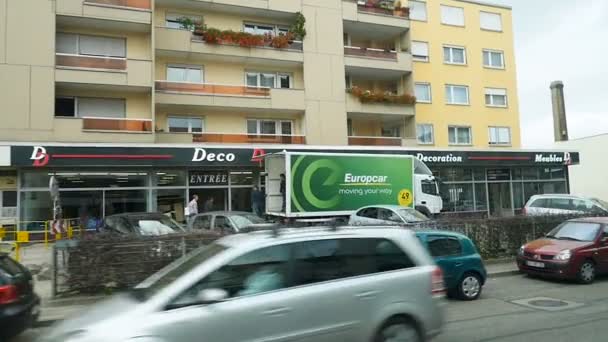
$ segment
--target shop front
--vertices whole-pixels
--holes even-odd
[[[251,193],[254,185],[264,189],[263,155],[285,150],[275,146],[259,148],[249,147],[208,146],[202,147],[116,146],[112,145],[94,146],[86,145],[27,145],[11,146],[10,155],[11,172],[17,176],[15,205],[21,229],[38,230],[42,221],[51,219],[52,205],[49,190],[49,180],[53,177],[58,181],[63,217],[79,219],[88,229],[96,228],[103,217],[117,213],[153,211],[164,213],[184,222],[184,207],[195,193],[199,198],[199,210],[228,210],[251,211]],[[471,151],[344,149],[316,148],[284,146],[294,151],[307,151],[353,153],[412,154],[427,164],[440,181],[440,193],[443,199],[445,212],[499,216],[516,215],[531,195],[543,193],[568,193],[568,165],[577,164],[579,159],[578,152]]]

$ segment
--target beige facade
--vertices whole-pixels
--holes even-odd
[[[416,145],[416,123],[419,109],[425,121],[434,120],[424,108],[399,100],[413,94],[418,67],[412,57],[412,31],[423,36],[429,34],[413,25],[406,16],[396,11],[366,7],[353,0],[171,0],[102,0],[0,0],[0,102],[3,106],[0,140],[9,141],[164,143],[246,143],[273,142],[272,136],[282,136],[275,142],[322,145],[378,145],[407,146]],[[290,29],[299,12],[305,17],[307,33],[303,41],[290,41],[287,49],[268,46],[245,47],[236,42],[209,43],[196,32],[181,27],[180,18],[187,18],[213,29],[262,33],[271,30],[275,36]],[[498,87],[501,76],[469,69],[455,76]],[[492,110],[482,123],[518,126],[518,119]],[[510,108],[517,108],[514,77],[508,77]],[[351,87],[373,94],[374,101],[363,101],[348,91]],[[466,107],[452,113],[468,121],[472,114]],[[444,28],[449,37],[458,36],[457,32]],[[472,41],[486,36],[470,35]],[[509,44],[510,36],[505,36],[505,44]],[[518,140],[518,131],[512,134]]]

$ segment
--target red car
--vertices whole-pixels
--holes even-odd
[[[517,258],[517,263],[519,270],[527,274],[565,279],[573,279],[585,284],[592,283],[598,273],[608,273],[608,218],[581,218],[567,221],[558,226],[543,238],[527,243],[520,248]]]

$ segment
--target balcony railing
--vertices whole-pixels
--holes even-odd
[[[244,96],[266,97],[270,97],[270,88],[262,87],[239,86],[231,85],[225,85],[201,83],[173,82],[169,81],[156,81],[156,90],[171,92],[187,93],[191,94],[212,95]]]
[[[146,119],[133,119],[111,118],[83,117],[82,120],[82,129],[92,131],[107,131],[124,132],[147,133],[152,133],[152,120]]]
[[[97,56],[91,56],[70,54],[56,53],[56,65],[59,66],[83,68],[108,69],[111,70],[127,70],[127,58],[121,58]]]
[[[210,133],[193,134],[193,142],[198,143],[253,143],[276,144],[305,144],[305,136],[299,135],[280,135],[258,134],[232,134]]]
[[[123,7],[139,9],[150,10],[151,8],[151,0],[84,0],[84,3],[106,5],[110,6]]]
[[[264,48],[280,50],[292,50],[303,51],[303,41],[294,41],[290,43],[284,48],[278,48],[271,46],[271,43],[267,41],[263,42],[262,45],[246,45],[250,43],[245,42],[241,45],[239,42],[231,41],[222,41],[221,39],[216,42],[207,44],[211,44],[218,45],[237,46],[255,48]],[[192,36],[192,41],[199,42],[206,42],[203,36],[194,34]]]
[[[363,57],[374,58],[378,58],[392,60],[397,60],[397,55],[396,51],[390,50],[392,51],[387,51],[382,49],[372,48],[359,47],[349,46],[344,46],[344,54],[348,56]]]
[[[348,136],[348,145],[371,146],[402,146],[402,138],[398,137],[380,137],[374,136],[376,137],[360,136]]]

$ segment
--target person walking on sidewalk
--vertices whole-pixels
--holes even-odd
[[[192,199],[188,204],[186,208],[186,214],[189,227],[192,223],[192,219],[198,214],[198,196],[199,195],[195,194],[192,197]]]
[[[260,189],[256,186],[255,185],[251,194],[252,210],[255,215],[259,217],[262,217],[263,213],[263,209],[264,201],[265,200],[263,192],[259,190]]]

